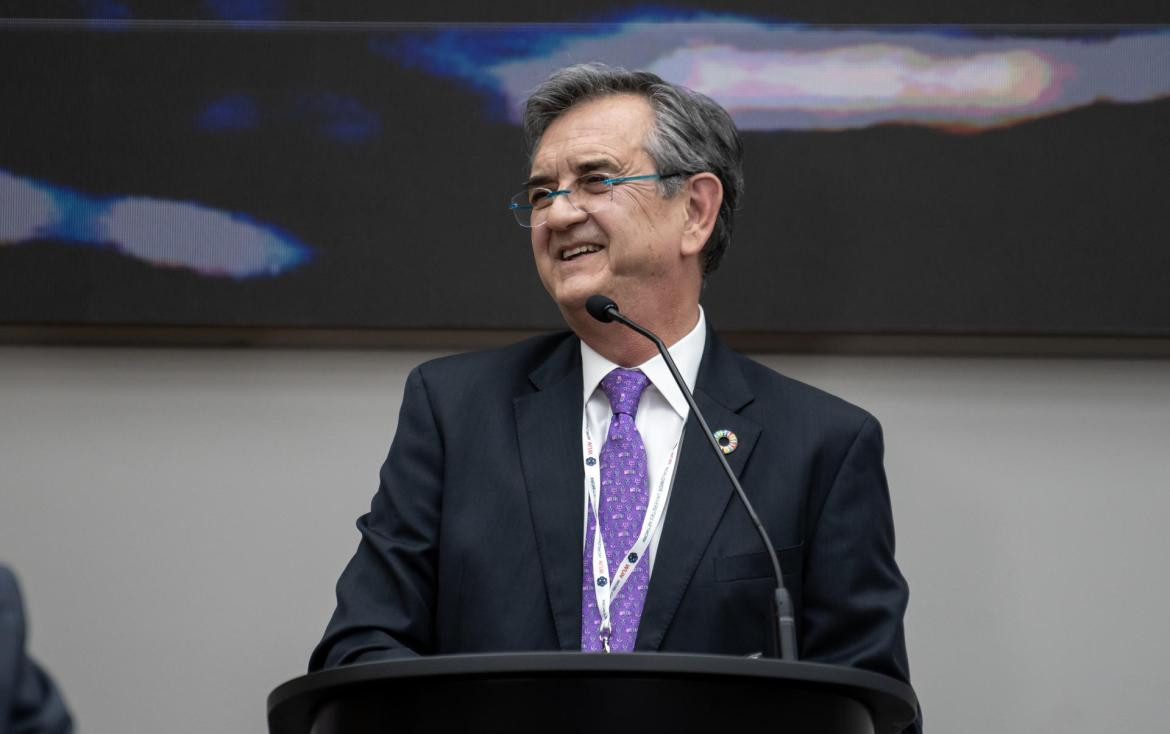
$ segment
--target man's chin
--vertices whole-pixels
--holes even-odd
[[[591,292],[587,293],[575,291],[570,294],[557,294],[554,300],[562,313],[566,315],[584,312],[586,300],[594,293]]]
[[[574,312],[583,310],[588,298],[599,293],[606,294],[608,289],[604,279],[596,278],[575,278],[568,282],[562,282],[553,294],[554,301],[563,312]]]

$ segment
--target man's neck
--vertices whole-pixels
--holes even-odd
[[[582,308],[582,314],[565,315],[570,326],[582,340],[602,356],[614,363],[624,367],[635,367],[657,355],[657,349],[652,341],[619,323],[603,323],[591,318]],[[698,304],[694,303],[676,313],[642,319],[636,314],[629,314],[630,318],[659,336],[667,347],[671,347],[688,334],[696,326],[699,316]]]

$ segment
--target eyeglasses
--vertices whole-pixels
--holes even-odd
[[[587,174],[577,179],[572,188],[557,190],[535,187],[520,192],[511,197],[509,207],[521,227],[536,228],[546,224],[549,209],[558,197],[563,196],[576,210],[591,214],[605,209],[612,201],[614,186],[637,181],[659,180],[687,174],[680,173],[650,174],[620,177],[609,177],[598,173]]]

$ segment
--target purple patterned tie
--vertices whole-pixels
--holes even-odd
[[[610,572],[614,573],[640,533],[649,498],[647,459],[644,444],[634,422],[640,397],[649,380],[643,372],[619,368],[612,371],[601,381],[600,386],[609,399],[613,412],[607,437],[600,453],[600,497],[601,531]],[[612,652],[629,652],[633,649],[648,587],[649,573],[647,559],[638,563],[610,605],[612,633],[609,646]],[[582,651],[600,652],[603,648],[599,635],[600,619],[592,575],[593,538],[595,530],[595,517],[590,510],[585,534],[582,621]]]

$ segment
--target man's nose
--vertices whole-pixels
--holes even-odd
[[[564,194],[556,196],[545,211],[547,216],[547,226],[553,229],[564,229],[582,221],[589,216],[586,212],[578,208],[571,198],[575,196],[572,194]]]

